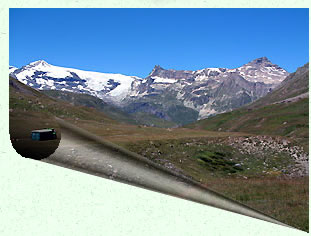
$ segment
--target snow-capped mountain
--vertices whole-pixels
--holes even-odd
[[[153,70],[145,80],[141,81],[134,81],[131,92],[129,97],[125,99],[129,103],[135,103],[135,108],[137,111],[139,102],[143,104],[147,102],[150,104],[152,102],[164,106],[169,102],[166,100],[171,100],[175,98],[184,106],[192,109],[198,112],[198,119],[207,117],[211,115],[228,111],[234,109],[251,102],[267,94],[273,88],[281,82],[289,73],[283,69],[276,65],[271,63],[265,56],[254,60],[236,69],[218,68],[210,68],[194,71],[164,69],[159,66],[155,66]]]
[[[122,107],[127,113],[145,112],[150,113],[164,119],[176,122],[178,124],[183,124],[207,117],[211,115],[228,111],[237,108],[253,101],[265,95],[284,80],[289,73],[277,65],[271,63],[265,56],[254,60],[238,68],[233,69],[221,68],[207,68],[195,71],[164,69],[158,65],[154,67],[150,74],[144,79],[134,76],[127,76],[119,74],[113,74],[84,71],[76,69],[66,68],[51,65],[42,60],[31,63],[19,69],[10,66],[10,75],[16,78],[25,84],[38,89],[52,89],[82,93],[87,93]]]
[[[115,74],[94,72],[62,67],[51,65],[42,60],[39,60],[31,63],[19,69],[10,66],[10,75],[14,77],[23,83],[39,90],[58,90],[90,94],[102,99],[111,100],[117,103],[118,102],[125,98],[131,89],[131,85],[134,80],[141,80],[140,78],[133,76],[128,76],[120,74]]]

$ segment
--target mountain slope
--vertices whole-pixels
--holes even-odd
[[[176,126],[176,124],[165,120],[160,119],[150,114],[143,112],[137,112],[133,114],[129,114],[119,108],[109,104],[98,98],[94,96],[87,94],[75,93],[66,91],[52,90],[41,90],[40,92],[49,96],[50,97],[62,100],[70,103],[76,106],[83,106],[93,108],[104,113],[106,115],[112,119],[117,121],[129,124],[144,125],[150,126],[165,127],[171,127]]]
[[[188,127],[199,129],[225,131],[235,131],[253,133],[255,134],[278,135],[301,138],[307,145],[309,133],[309,125],[308,121],[309,111],[309,98],[306,92],[309,88],[308,87],[309,69],[308,64],[300,68],[296,72],[288,76],[280,86],[279,86],[269,94],[250,105],[233,111],[217,115],[197,122],[187,126]],[[288,99],[293,96],[297,99]]]
[[[304,94],[308,94],[309,90],[309,63],[308,63],[303,66],[298,68],[296,72],[292,73],[278,86],[271,92],[262,98],[249,105],[250,108],[253,108],[262,106],[275,103],[280,102],[287,99],[292,98],[303,95]]]

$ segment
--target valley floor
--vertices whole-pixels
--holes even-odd
[[[308,168],[308,153],[293,140],[279,136],[261,136],[235,132],[215,132],[182,128],[168,129],[141,126],[101,124],[93,121],[80,121],[74,120],[74,124],[108,140],[122,146],[151,160],[167,168],[185,175],[215,191],[265,213],[285,223],[305,231],[309,230],[308,219],[309,215],[308,211],[309,207],[308,198],[309,191]]]

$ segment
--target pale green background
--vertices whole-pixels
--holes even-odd
[[[308,0],[294,1],[274,0],[272,4],[267,0],[251,1],[247,0],[233,1],[229,0],[207,1],[179,1],[169,0],[147,1],[115,1],[111,0],[103,2],[99,0],[77,1],[48,0],[43,3],[37,0],[30,0],[11,1],[4,0],[0,13],[0,52],[1,58],[0,71],[1,75],[0,86],[1,90],[0,109],[0,141],[1,145],[0,154],[0,235],[116,235],[274,235],[305,235],[305,232],[273,224],[199,204],[131,186],[51,165],[22,158],[12,149],[9,139],[8,126],[8,76],[9,36],[8,21],[9,7],[308,7]]]

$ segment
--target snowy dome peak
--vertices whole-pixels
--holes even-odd
[[[28,65],[33,66],[49,66],[49,65],[46,61],[42,60],[40,60],[32,62]]]

